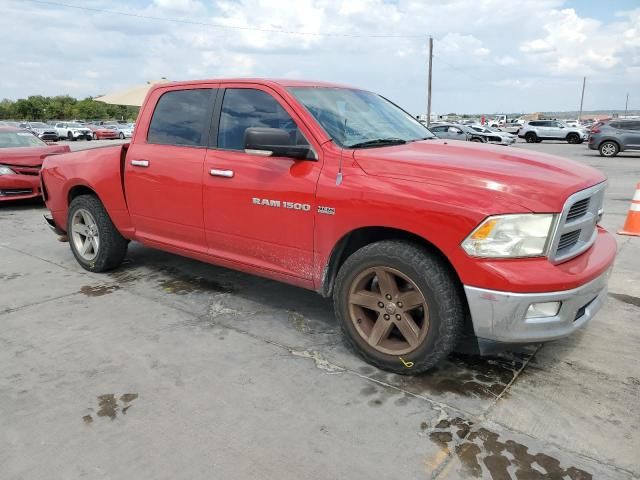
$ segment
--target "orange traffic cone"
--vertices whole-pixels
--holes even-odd
[[[622,230],[618,231],[618,234],[625,235],[640,236],[640,183],[636,186],[636,190],[633,198],[631,204],[624,226]]]

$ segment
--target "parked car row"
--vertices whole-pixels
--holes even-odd
[[[5,126],[24,129],[29,131],[44,141],[55,141],[63,139],[74,141],[81,139],[89,140],[108,139],[124,139],[129,138],[133,135],[134,124],[110,123],[95,124],[76,122],[57,122],[52,125],[41,122],[20,122],[2,121],[0,126]]]

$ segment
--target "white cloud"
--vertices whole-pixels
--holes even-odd
[[[10,67],[2,71],[0,96],[15,98],[33,94],[93,95],[158,78],[180,79],[231,76],[297,77],[353,84],[380,92],[413,112],[422,112],[426,105],[427,35],[434,36],[434,110],[483,112],[556,110],[574,108],[575,90],[583,75],[589,75],[589,88],[585,102],[586,108],[608,107],[611,85],[626,91],[637,85],[640,72],[640,9],[619,13],[608,23],[584,17],[578,10],[564,8],[566,0],[455,0],[444,2],[428,2],[413,0],[217,0],[138,0],[138,6],[119,0],[107,5],[97,0],[87,0],[87,6],[156,17],[180,19],[193,23],[179,23],[44,6],[9,0],[0,19],[0,55]],[[281,35],[273,30],[285,30],[305,33]],[[235,28],[216,28],[217,24]]]

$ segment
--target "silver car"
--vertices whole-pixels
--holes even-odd
[[[539,143],[545,140],[561,140],[566,141],[571,144],[579,144],[588,139],[588,130],[581,127],[570,127],[560,121],[554,120],[538,120],[526,122],[518,133],[518,137],[523,138],[529,143]]]
[[[497,128],[486,127],[479,125],[470,125],[468,126],[477,132],[485,135],[486,143],[490,143],[502,145],[513,145],[516,141],[516,136],[512,134],[496,129]]]

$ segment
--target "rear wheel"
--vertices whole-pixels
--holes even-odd
[[[120,139],[124,139],[125,137],[124,133],[120,132],[119,137]]]
[[[118,232],[98,198],[92,195],[82,195],[73,199],[69,208],[67,224],[67,230],[71,249],[76,259],[82,267],[89,271],[100,272],[115,268],[121,264],[126,254],[128,243],[126,239]]]
[[[580,142],[580,137],[578,134],[574,133],[571,133],[567,135],[566,139],[569,144],[579,144]]]
[[[351,255],[339,270],[334,291],[334,308],[348,342],[364,359],[382,369],[401,374],[414,374],[426,371],[445,358],[453,349],[459,337],[463,325],[464,311],[457,283],[449,269],[440,259],[418,246],[404,241],[384,241],[368,245]]]
[[[599,150],[601,156],[606,157],[613,157],[617,155],[619,151],[619,147],[618,144],[612,141],[605,141],[600,145]]]
[[[483,143],[483,140],[477,137],[475,137],[470,140],[470,141],[475,142]]]
[[[525,139],[527,143],[537,143],[538,137],[537,139],[537,135],[533,132],[529,132],[525,135]]]

